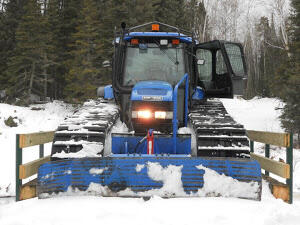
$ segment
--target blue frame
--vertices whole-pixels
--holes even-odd
[[[154,155],[168,154],[179,155],[191,155],[191,134],[178,134],[176,137],[176,146],[174,149],[173,142],[173,137],[170,135],[158,134],[154,134]],[[147,154],[147,140],[145,139],[143,143],[137,144],[145,137],[141,136],[133,136],[132,134],[124,133],[125,134],[119,133],[112,133],[112,151],[113,155],[116,154],[131,155],[133,154],[138,155],[142,155]],[[178,151],[174,151],[175,148]]]
[[[174,154],[176,154],[177,150],[176,148],[177,144],[177,134],[178,128],[177,111],[177,106],[178,90],[179,86],[185,81],[185,106],[184,119],[184,123],[185,127],[187,127],[188,113],[188,92],[189,82],[188,75],[187,72],[177,84],[174,89],[173,100],[173,121],[172,119],[173,127],[173,140]]]

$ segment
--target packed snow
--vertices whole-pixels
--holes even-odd
[[[227,176],[223,174],[221,175],[219,174],[215,171],[211,169],[205,167],[201,165],[200,164],[197,168],[197,169],[201,169],[205,171],[204,178],[204,184],[203,188],[198,191],[197,195],[200,196],[215,196],[232,197],[249,198],[256,199],[258,196],[259,184],[256,182],[244,183],[246,182],[240,182],[237,180]]]
[[[165,199],[155,196],[146,202],[141,198],[111,198],[77,195],[79,191],[70,189],[67,193],[40,200],[36,198],[15,203],[13,198],[0,198],[0,224],[8,225],[63,224],[120,224],[206,224],[257,224],[296,225],[300,220],[300,157],[299,150],[294,149],[294,204],[290,205],[273,197],[268,188],[268,183],[263,180],[262,201],[257,201],[231,198],[216,197],[204,198],[205,197]],[[63,120],[67,116],[72,114],[74,110],[72,107],[60,102],[56,102],[37,106],[44,109],[37,112],[28,108],[0,104],[0,139],[1,147],[0,168],[0,196],[14,195],[15,163],[15,134],[41,131],[54,130]],[[281,112],[275,109],[283,106],[278,99],[256,98],[248,101],[241,99],[226,99],[222,101],[228,112],[238,122],[244,125],[247,129],[278,132],[283,132],[278,117]],[[171,165],[164,167],[155,163],[149,163],[145,165],[136,165],[136,173],[146,168],[150,178],[164,183],[162,190],[166,193],[176,190],[178,194],[182,192],[180,181],[181,167]],[[256,183],[250,184],[246,187],[239,187],[239,181],[233,189],[228,190],[228,185],[236,182],[232,179],[218,174],[200,165],[198,169],[205,169],[207,177],[203,178],[214,180],[214,186],[206,182],[203,190],[197,193],[200,197],[211,193],[217,193],[223,190],[222,195],[231,194],[247,189],[255,188]],[[276,161],[280,158],[285,159],[285,149],[271,146],[271,155]],[[88,194],[92,193],[107,192],[107,188],[97,184],[91,184],[88,190]],[[38,152],[25,149],[24,162],[33,160],[38,157]],[[10,116],[18,118],[13,119],[18,123],[18,127],[12,128],[7,127],[3,121]],[[119,121],[112,132],[127,132],[125,125]],[[255,151],[263,155],[263,144],[255,143]],[[95,168],[90,173],[95,175],[103,173],[105,168],[101,169]],[[128,189],[123,191],[123,195],[132,191]],[[46,145],[46,150],[49,154],[50,145]],[[75,130],[79,127],[73,127],[71,129]]]
[[[96,175],[101,174],[106,170],[108,170],[108,167],[104,167],[106,168],[97,169],[99,168],[91,168],[89,171],[90,174],[92,174]]]
[[[83,148],[80,151],[76,152],[69,152],[61,151],[63,152],[53,154],[53,157],[62,158],[76,158],[93,157],[101,157],[101,153],[103,150],[103,144],[101,143],[92,143],[94,142],[86,143],[83,142],[83,143],[80,142]]]
[[[15,162],[16,134],[31,133],[43,131],[52,131],[56,129],[59,124],[63,121],[65,117],[73,114],[74,110],[72,106],[59,101],[54,101],[54,102],[45,104],[33,105],[29,107],[21,107],[0,103],[0,134],[1,153],[0,160],[0,196],[11,196],[15,195]],[[37,159],[39,154],[38,145],[33,147],[25,148],[23,151],[23,163]],[[17,122],[17,127],[9,127],[5,125],[4,121],[10,117],[10,116],[14,118],[15,122]],[[50,154],[51,143],[45,145],[45,155]]]

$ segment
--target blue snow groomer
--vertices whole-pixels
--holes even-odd
[[[261,170],[258,162],[250,158],[249,145],[243,126],[234,121],[228,114],[221,102],[209,98],[232,98],[234,94],[241,94],[246,81],[245,61],[241,44],[217,40],[199,44],[191,33],[169,25],[157,22],[152,22],[127,29],[123,22],[121,32],[115,34],[114,47],[112,85],[104,88],[103,96],[118,105],[120,110],[120,120],[128,126],[129,132],[111,133],[111,153],[100,158],[65,159],[53,161],[41,167],[39,173],[39,194],[68,190],[70,186],[87,192],[91,184],[99,184],[99,195],[110,196],[151,196],[155,194],[166,197],[201,196],[222,196],[222,190],[211,190],[204,194],[203,187],[210,180],[204,176],[208,170],[215,171],[215,176],[223,174],[249,186],[250,193],[242,193],[236,197],[247,198],[259,200],[261,195]],[[51,171],[60,174],[53,179],[48,177],[43,179]],[[96,175],[89,172],[93,168],[98,168],[102,172]],[[170,185],[168,178],[172,179],[176,176],[180,181]],[[63,173],[67,169],[74,171],[73,175]]]

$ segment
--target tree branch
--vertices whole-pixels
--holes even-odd
[[[277,48],[283,50],[287,50],[285,48],[278,46],[273,45],[269,43],[266,41],[264,41],[264,42],[272,47]]]

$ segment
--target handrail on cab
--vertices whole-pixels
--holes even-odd
[[[178,90],[179,86],[185,81],[185,101],[184,120],[184,125],[187,126],[188,106],[188,91],[189,83],[188,74],[186,73],[176,85],[174,89],[173,100],[173,121],[172,119],[173,127],[173,138],[174,154],[176,154],[177,150],[176,148],[177,142],[178,121],[177,118],[177,108]]]

